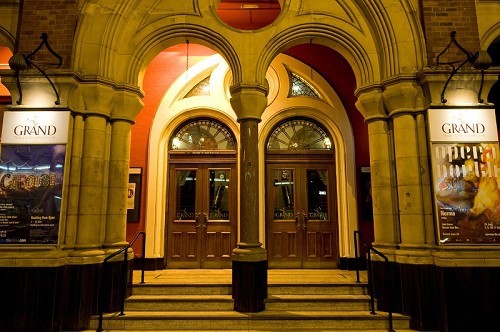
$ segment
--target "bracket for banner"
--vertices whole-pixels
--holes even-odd
[[[16,74],[16,80],[17,86],[19,93],[19,99],[16,101],[17,105],[22,105],[22,97],[23,99],[21,84],[20,85],[19,75],[20,71],[27,70],[32,66],[36,68],[47,80],[50,84],[56,96],[55,105],[60,105],[60,97],[58,92],[55,86],[50,78],[45,71],[41,66],[42,65],[55,66],[55,68],[59,68],[62,64],[63,60],[61,56],[54,51],[48,42],[48,37],[47,33],[42,33],[41,38],[42,40],[36,49],[32,52],[27,55],[19,53],[14,54],[9,60],[9,64],[10,68],[14,70]],[[35,54],[45,45],[49,52],[58,60],[56,63],[46,62],[41,62],[34,60]]]
[[[450,41],[443,51],[438,54],[436,58],[436,65],[448,65],[452,67],[452,71],[443,88],[441,94],[441,101],[444,105],[447,101],[444,97],[448,84],[461,67],[463,67],[466,63],[470,63],[474,69],[481,70],[481,83],[480,88],[478,92],[478,103],[483,103],[484,101],[481,97],[484,81],[484,70],[488,69],[492,64],[492,60],[487,51],[481,50],[474,53],[469,52],[459,44],[455,37],[456,35],[456,31],[452,31],[450,35]],[[449,48],[453,43],[461,52],[465,54],[466,58],[465,60],[452,61],[448,62],[440,62],[440,58]],[[460,64],[456,67],[455,66],[456,64]]]

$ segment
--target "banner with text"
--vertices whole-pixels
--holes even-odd
[[[69,111],[50,112],[46,111],[38,112],[22,111],[24,112],[5,112],[2,134],[2,144],[0,166],[0,244],[58,244],[58,239],[64,170],[64,166],[69,119]]]
[[[431,145],[431,158],[436,218],[440,244],[500,244],[500,152],[494,109],[428,109],[429,130]]]

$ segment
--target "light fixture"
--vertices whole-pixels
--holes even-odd
[[[455,37],[456,35],[456,31],[452,31],[450,35],[450,41],[443,51],[437,55],[436,60],[436,65],[444,64],[445,65],[450,65],[453,69],[448,79],[443,87],[441,95],[441,101],[443,104],[447,102],[447,99],[443,98],[447,87],[452,78],[458,71],[462,67],[467,63],[471,64],[474,69],[481,70],[481,84],[478,93],[477,99],[479,103],[483,103],[484,101],[481,97],[482,90],[484,82],[484,70],[489,68],[492,64],[492,60],[488,53],[482,50],[475,53],[469,52],[462,47],[458,42]],[[452,61],[448,62],[440,62],[440,58],[449,48],[453,44],[466,56],[465,60]],[[456,64],[460,64],[456,67],[455,66]]]

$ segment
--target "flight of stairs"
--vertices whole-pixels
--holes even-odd
[[[257,313],[241,313],[233,311],[233,301],[231,297],[231,284],[227,282],[215,283],[211,282],[183,283],[158,283],[134,284],[132,296],[126,300],[124,317],[117,314],[105,314],[102,328],[106,331],[236,331],[387,331],[388,326],[387,313],[377,311],[375,315],[370,314],[366,285],[353,282],[324,282],[309,284],[290,282],[280,282],[274,283],[270,281],[268,288],[268,297],[265,311]],[[408,318],[394,313],[394,330],[399,331],[410,331]],[[90,324],[94,331],[99,323],[95,317]]]

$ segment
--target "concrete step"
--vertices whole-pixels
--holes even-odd
[[[226,311],[218,312],[212,311],[204,312],[188,311],[168,312],[128,311],[123,317],[116,314],[106,314],[102,326],[106,330],[124,330],[131,331],[135,330],[168,331],[177,330],[181,331],[192,330],[196,331],[207,330],[224,331],[222,330],[247,331],[253,330],[272,331],[305,331],[309,330],[320,331],[343,331],[362,330],[367,331],[386,330],[388,326],[387,314],[380,312],[373,316],[369,312],[355,311],[266,311],[256,313],[240,313],[233,311]],[[393,314],[394,329],[398,330],[405,329],[409,330],[409,321],[407,317],[397,314]],[[98,321],[94,318],[91,323],[91,328],[96,329]]]
[[[332,295],[322,294],[320,295],[272,295],[267,298],[265,306],[266,310],[272,310],[283,311],[290,310],[294,311],[297,310],[304,311],[308,310],[319,311],[336,311],[354,311],[358,310],[362,311],[366,311],[370,310],[369,295]]]
[[[299,294],[306,295],[356,295],[367,295],[366,284],[364,283],[318,283],[310,284],[282,283],[268,284],[268,295],[295,295]]]
[[[229,283],[206,283],[190,284],[174,283],[170,284],[164,283],[147,283],[145,284],[134,284],[132,294],[135,295],[230,295],[232,291],[232,285]]]
[[[125,301],[125,312],[132,311],[228,311],[233,310],[234,305],[231,295],[133,295]]]
[[[270,283],[268,286],[268,295],[291,295],[295,294],[324,295],[367,295],[366,283],[321,283],[307,284],[285,283]],[[145,284],[134,284],[133,289],[133,295],[229,295],[233,292],[231,283],[181,284],[151,283]]]

